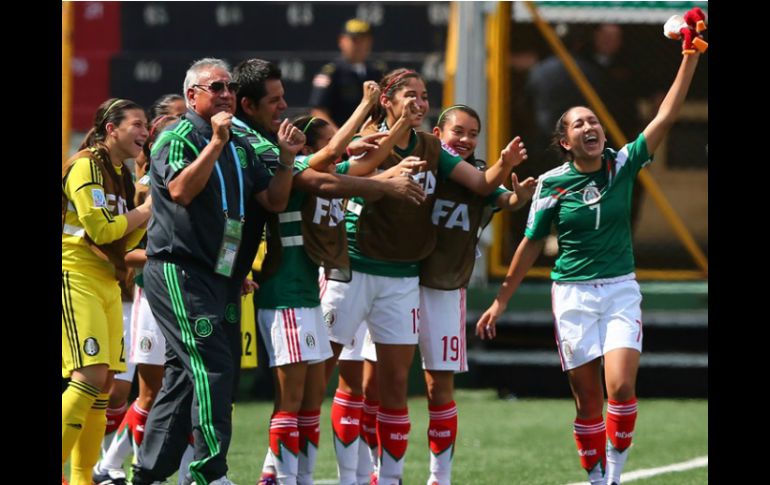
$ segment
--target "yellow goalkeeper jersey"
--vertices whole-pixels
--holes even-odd
[[[112,264],[95,253],[83,237],[87,234],[96,245],[107,244],[119,239],[124,235],[127,225],[127,220],[124,214],[127,210],[126,201],[121,197],[106,193],[104,185],[104,176],[96,163],[86,157],[75,160],[62,183],[62,190],[67,199],[67,205],[62,233],[62,270],[70,271],[110,280],[115,280],[115,270]],[[131,232],[126,242],[126,251],[134,248],[141,240],[146,230],[141,228]],[[119,174],[121,169],[116,167]]]

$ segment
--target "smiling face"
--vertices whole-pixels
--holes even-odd
[[[220,112],[235,113],[236,93],[227,88],[215,91],[209,87],[212,83],[221,82],[226,85],[231,82],[231,78],[228,72],[220,67],[209,67],[201,70],[198,77],[198,82],[189,88],[186,93],[188,101],[193,110],[201,116],[201,117],[209,122],[211,117]]]
[[[606,137],[602,127],[597,117],[590,109],[583,107],[576,107],[568,111],[564,118],[565,137],[560,140],[561,146],[566,150],[572,153],[573,159],[581,161],[592,161],[600,159],[606,142]]]
[[[408,99],[414,99],[417,107],[420,113],[416,120],[412,121],[412,127],[416,128],[421,126],[423,120],[429,109],[428,93],[423,80],[416,77],[410,77],[406,79],[404,84],[399,87],[393,95],[392,99],[388,99],[385,95],[381,95],[380,101],[387,113],[387,123],[391,127],[401,115]]]
[[[443,124],[443,128],[435,127],[432,132],[438,137],[447,145],[456,151],[462,158],[467,160],[477,146],[480,129],[478,121],[474,117],[459,109],[455,109],[445,116],[445,120]]]
[[[136,158],[141,152],[148,135],[147,123],[147,119],[143,110],[139,109],[131,109],[125,111],[122,119],[119,124],[109,123],[105,126],[107,134],[105,138],[105,142],[110,152],[110,157],[113,163],[119,164],[130,158]]]
[[[252,116],[253,121],[254,121],[263,128],[273,133],[277,133],[280,127],[284,112],[288,107],[284,97],[284,88],[280,79],[267,79],[264,84],[266,93],[259,101]]]

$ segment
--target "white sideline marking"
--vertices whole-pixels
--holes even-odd
[[[621,474],[621,480],[622,483],[640,479],[647,478],[658,475],[673,472],[678,472],[701,467],[708,466],[708,456],[698,457],[688,461],[682,462],[660,467],[638,470],[631,472]],[[585,485],[587,482],[574,482],[567,485]]]
[[[319,485],[336,485],[340,482],[339,481],[338,479],[323,479],[319,480],[314,480],[314,484]]]

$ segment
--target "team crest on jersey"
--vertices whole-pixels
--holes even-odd
[[[243,147],[237,145],[236,149],[236,153],[238,157],[241,168],[245,168],[247,167],[248,159],[246,151]]]
[[[94,356],[98,354],[100,350],[100,346],[96,338],[90,337],[85,339],[83,347],[85,353],[89,356]]]
[[[95,188],[91,190],[92,194],[93,206],[96,208],[103,208],[107,207],[107,203],[105,195],[103,190]]]
[[[441,146],[445,151],[454,156],[460,156],[455,150],[448,145],[441,141]]]
[[[583,193],[582,197],[584,203],[589,205],[597,203],[602,197],[601,193],[596,186],[588,186],[583,189]]]
[[[201,337],[207,337],[213,333],[213,326],[208,318],[200,318],[195,321],[194,330],[197,335]]]
[[[324,320],[327,327],[331,327],[334,324],[335,320],[335,315],[333,311],[329,311],[324,314]]]
[[[139,343],[139,347],[142,352],[148,353],[151,351],[152,347],[152,340],[147,336],[142,337],[142,338]]]
[[[305,341],[308,348],[315,348],[316,342],[316,340],[313,334],[314,333],[307,333],[305,336]]]
[[[235,304],[231,303],[226,306],[225,311],[225,317],[227,321],[231,323],[235,323],[237,321],[238,315],[237,309]]]

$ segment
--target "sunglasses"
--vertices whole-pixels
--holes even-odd
[[[232,93],[236,93],[239,87],[239,83],[230,81],[226,83],[222,81],[217,81],[207,85],[201,84],[194,84],[193,87],[203,88],[213,93],[218,93],[222,91],[226,88]]]

